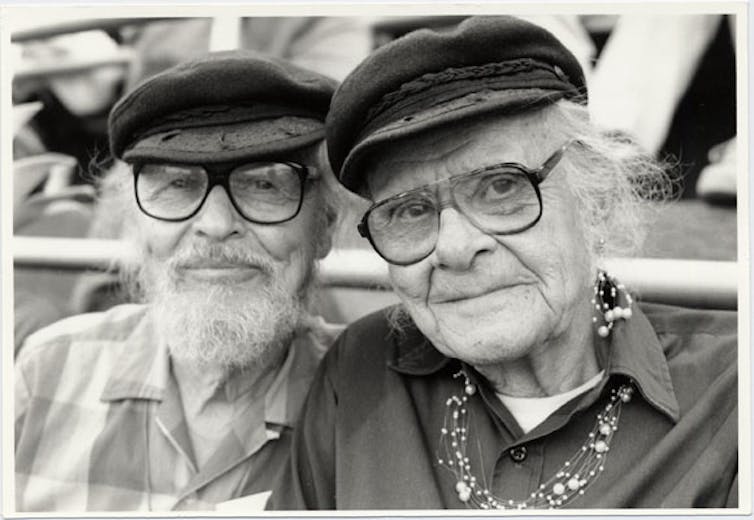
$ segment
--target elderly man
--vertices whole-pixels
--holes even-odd
[[[686,309],[634,301],[628,289],[600,268],[604,256],[636,252],[645,229],[640,218],[649,198],[660,198],[669,188],[668,176],[629,141],[600,132],[589,122],[583,72],[572,54],[546,30],[512,17],[469,19],[450,32],[418,31],[377,50],[346,78],[334,96],[327,122],[329,159],[344,186],[373,200],[358,228],[389,265],[389,277],[402,305],[369,316],[349,326],[325,357],[295,434],[290,468],[272,493],[272,506],[281,509],[424,509],[457,508],[502,509],[668,507],[735,507],[737,503],[737,420],[736,313]]]
[[[143,82],[114,106],[109,121],[112,154],[129,166],[114,170],[105,204],[122,214],[137,261],[123,268],[148,300],[146,304],[121,305],[103,313],[68,318],[30,336],[16,364],[15,505],[18,511],[204,510],[237,497],[265,492],[288,456],[291,431],[317,363],[332,339],[333,328],[308,313],[315,262],[327,254],[335,215],[334,191],[318,153],[324,134],[324,120],[335,85],[333,80],[281,61],[248,52],[218,53],[180,65]]]

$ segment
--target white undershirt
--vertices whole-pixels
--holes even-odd
[[[567,392],[546,397],[529,398],[521,397],[513,397],[498,393],[496,395],[512,414],[524,432],[527,433],[541,423],[554,412],[571,399],[597,386],[604,375],[604,369],[592,378],[581,385]]]

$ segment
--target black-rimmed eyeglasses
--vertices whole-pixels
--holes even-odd
[[[523,232],[536,224],[542,215],[542,199],[539,186],[561,159],[565,151],[574,141],[570,141],[554,152],[539,168],[531,169],[517,163],[502,163],[486,167],[416,188],[377,202],[367,210],[358,226],[359,233],[368,239],[378,254],[392,265],[408,265],[417,263],[431,254],[436,247],[440,226],[440,214],[443,208],[451,205],[480,230],[495,235],[508,235]],[[442,193],[450,194],[441,200]]]
[[[174,222],[187,220],[197,214],[214,186],[219,185],[224,188],[233,206],[244,219],[257,224],[277,224],[293,219],[300,211],[303,201],[306,181],[310,174],[309,167],[291,162],[255,162],[246,164],[210,165],[155,163],[139,163],[133,169],[136,200],[141,211],[156,219]]]

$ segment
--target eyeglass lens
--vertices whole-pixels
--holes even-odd
[[[528,227],[538,219],[541,211],[541,203],[536,188],[524,172],[516,168],[503,165],[498,167],[451,179],[427,188],[419,189],[385,201],[372,209],[367,218],[367,224],[372,242],[380,254],[389,261],[400,264],[413,263],[427,256],[435,247],[439,231],[441,205],[437,196],[443,184],[448,184],[455,207],[481,229],[494,234],[508,234],[520,231]]]
[[[270,162],[244,165],[236,168],[229,174],[227,184],[229,195],[242,216],[256,222],[279,222],[292,218],[300,207],[303,187],[299,171],[291,164]],[[206,197],[209,184],[209,176],[204,168],[198,165],[144,164],[139,170],[136,180],[136,194],[142,210],[155,218],[171,220],[178,220],[187,218],[197,212]]]

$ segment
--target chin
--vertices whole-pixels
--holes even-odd
[[[499,322],[488,326],[474,326],[472,331],[467,322],[464,329],[440,327],[431,339],[436,348],[449,357],[456,358],[473,365],[487,365],[507,362],[525,356],[532,348],[535,340],[529,334],[525,334],[526,327],[516,330],[501,330]]]
[[[504,338],[486,338],[470,344],[469,341],[474,342],[475,338],[468,338],[465,345],[459,344],[452,349],[456,352],[456,357],[472,365],[491,365],[503,363],[515,360],[524,356],[531,350],[530,345],[513,344]]]

